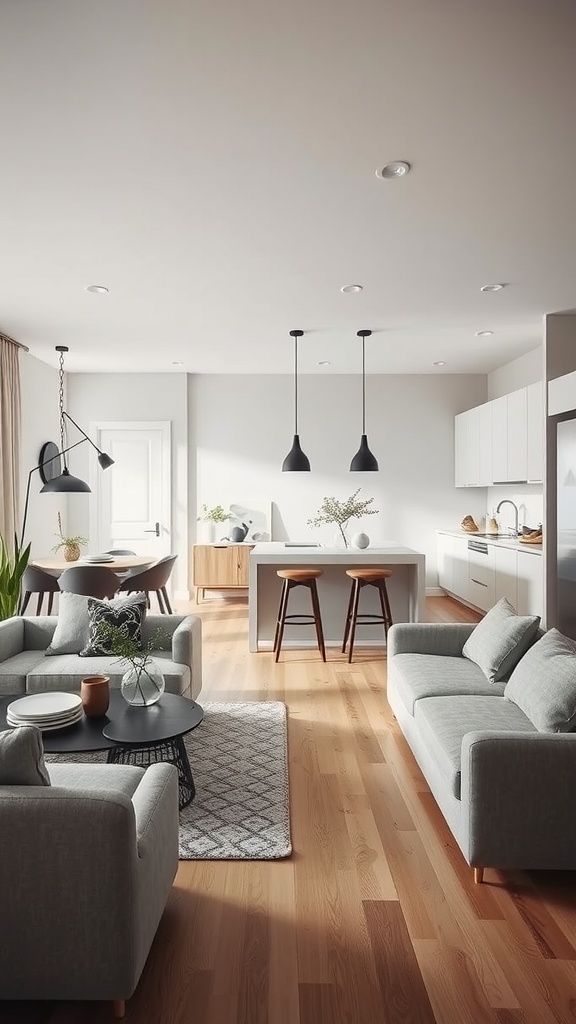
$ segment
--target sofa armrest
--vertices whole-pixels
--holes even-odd
[[[172,861],[172,879],[176,873],[178,858],[178,836],[179,820],[178,797],[178,774],[175,766],[167,763],[156,763],[148,767],[132,798],[135,815],[138,858],[153,857],[158,845]]]
[[[387,653],[388,658],[400,653],[411,653],[461,657],[463,646],[477,624],[469,623],[397,623],[390,627],[388,634]]]
[[[202,620],[197,616],[191,615],[185,617],[175,629],[172,639],[172,658],[176,663],[189,665],[191,674],[190,695],[194,700],[201,691],[202,685]]]
[[[576,733],[562,734],[477,731],[466,734],[462,742],[461,761],[461,799],[469,830],[469,862],[474,865],[515,868],[576,869],[576,817],[574,813],[574,793],[576,789]]]
[[[13,617],[0,622],[0,662],[5,661],[14,656],[20,653],[24,650],[24,623],[22,617]]]

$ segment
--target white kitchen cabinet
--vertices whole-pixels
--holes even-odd
[[[495,580],[494,547],[482,539],[470,538],[467,544],[468,578],[466,589],[466,600],[475,606],[485,611],[491,608],[495,602]]]
[[[523,388],[506,396],[507,404],[507,481],[512,482],[524,482],[528,479],[527,472],[527,390]]]
[[[541,482],[543,478],[543,468],[544,458],[543,445],[544,441],[543,386],[540,381],[527,387],[526,391],[527,403],[527,482]]]
[[[517,554],[515,550],[494,545],[495,589],[495,602],[505,597],[516,609],[518,600],[517,583]]]
[[[544,602],[543,597],[543,557],[529,552],[517,551],[517,602],[516,607],[519,615],[543,615]]]
[[[480,442],[480,419],[479,406],[455,416],[455,486],[480,486],[479,476]]]
[[[492,463],[492,403],[490,402],[478,407],[479,445],[479,484],[482,486],[491,486],[493,482]]]
[[[507,481],[508,466],[507,447],[508,425],[508,413],[507,396],[503,396],[490,402],[492,409],[492,437],[491,441],[492,453],[492,478],[493,482]]]
[[[468,562],[467,537],[456,537],[444,534],[438,534],[437,539],[439,584],[442,588],[464,600],[469,600],[465,595],[468,589]]]

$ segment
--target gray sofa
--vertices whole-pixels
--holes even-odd
[[[467,862],[475,868],[475,881],[481,881],[484,867],[507,869],[576,869],[576,817],[573,811],[576,787],[576,734],[539,732],[518,706],[503,696],[506,682],[490,682],[478,666],[462,656],[462,648],[475,626],[466,624],[395,624],[388,634],[388,701],[435,798]]]
[[[98,674],[109,675],[111,687],[119,687],[127,665],[114,657],[81,657],[75,654],[45,656],[45,652],[53,637],[57,620],[55,616],[18,617],[0,621],[0,695],[34,693],[48,690],[79,691],[82,678]],[[197,616],[167,615],[147,615],[143,627],[144,644],[159,627],[169,635],[165,650],[152,650],[152,656],[163,672],[167,691],[195,699],[199,695],[202,683],[201,621]]]
[[[145,770],[130,766],[82,764],[49,764],[50,785],[9,785],[0,787],[0,961],[0,1000],[111,1000],[117,1017],[123,1016],[124,1002],[136,988],[167,900],[178,865],[178,773],[172,765],[156,764]]]

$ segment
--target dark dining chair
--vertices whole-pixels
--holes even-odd
[[[24,615],[32,594],[37,592],[38,596],[36,610],[36,615],[40,615],[41,613],[44,596],[48,595],[48,615],[52,614],[52,609],[54,594],[60,592],[58,579],[45,571],[33,566],[28,566],[24,573],[22,582],[23,598],[20,609],[20,615]]]
[[[161,614],[172,614],[172,610],[166,589],[166,585],[178,555],[170,555],[159,560],[151,566],[141,571],[133,571],[120,583],[119,592],[145,591],[149,603],[149,595],[152,590],[156,593]]]
[[[103,553],[115,556],[135,556],[136,552],[132,550],[128,549],[112,549]]]
[[[72,593],[101,599],[114,597],[119,587],[119,578],[111,569],[105,566],[78,566],[66,569],[60,576],[58,581],[60,590]]]

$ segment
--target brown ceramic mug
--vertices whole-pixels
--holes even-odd
[[[81,682],[81,698],[84,712],[87,717],[99,717],[105,715],[109,706],[109,677],[102,675],[84,678]]]

